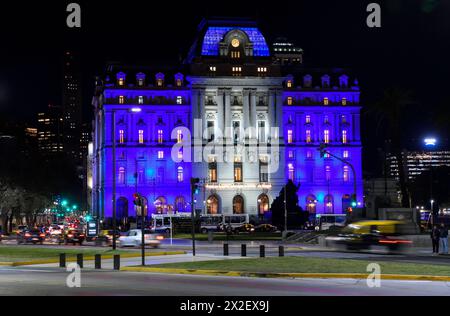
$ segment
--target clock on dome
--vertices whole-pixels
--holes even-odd
[[[231,45],[236,48],[239,47],[240,43],[240,41],[236,38],[235,38],[231,41]]]

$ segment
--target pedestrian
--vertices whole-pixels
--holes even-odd
[[[432,240],[433,254],[438,254],[439,252],[440,234],[440,231],[437,225],[434,225],[431,231],[430,236]]]
[[[444,223],[441,224],[440,233],[440,240],[441,254],[448,254],[448,229]]]

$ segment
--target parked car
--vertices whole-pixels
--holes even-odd
[[[43,233],[38,229],[27,229],[22,231],[17,234],[17,240],[18,244],[26,243],[30,242],[34,244],[38,243],[42,244],[45,239],[45,233]]]
[[[85,235],[83,231],[82,230],[74,229],[70,229],[66,231],[64,235],[64,242],[65,244],[72,243],[75,245],[77,243],[81,246],[85,239]]]
[[[243,232],[250,233],[255,231],[254,225],[247,223],[244,224],[240,226],[235,228],[234,231],[235,233],[239,233]]]
[[[261,225],[257,225],[254,229],[255,232],[276,232],[278,230],[276,226],[269,224],[259,224]]]
[[[120,247],[129,246],[138,246],[142,245],[142,231],[139,229],[133,229],[128,231],[125,236],[120,236],[119,241]],[[144,244],[149,245],[155,248],[159,247],[160,243],[164,238],[163,236],[158,234],[154,234],[149,230],[145,229],[144,232]]]

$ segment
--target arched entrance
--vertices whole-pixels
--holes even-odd
[[[333,196],[329,194],[325,196],[324,201],[324,210],[326,214],[333,214],[334,212],[334,205]]]
[[[233,213],[236,214],[243,214],[244,212],[244,198],[240,195],[236,195],[233,199]]]
[[[306,201],[306,207],[307,211],[311,214],[315,214],[316,213],[317,205],[317,200],[315,196],[316,195],[311,194],[307,196]]]
[[[261,217],[262,216],[267,212],[269,211],[269,199],[267,195],[265,194],[260,194],[257,201],[258,203],[258,213]]]
[[[175,199],[175,203],[174,207],[176,212],[184,212],[186,207],[186,202],[184,197],[183,196],[179,196]]]
[[[162,214],[167,213],[167,201],[165,197],[161,196],[157,198],[154,203],[156,214]]]
[[[217,196],[216,195],[213,195],[209,196],[206,202],[207,202],[207,213],[210,214],[219,214],[219,200]]]

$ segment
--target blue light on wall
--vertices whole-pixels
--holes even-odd
[[[234,29],[238,29],[246,33],[253,44],[253,56],[270,56],[269,48],[263,35],[257,28],[253,27],[209,27],[204,37],[202,48],[202,55],[211,56],[217,56],[219,53],[219,44],[223,39],[224,35],[228,32]]]

